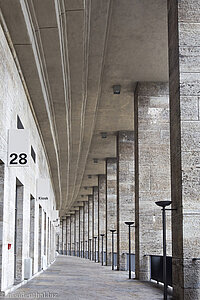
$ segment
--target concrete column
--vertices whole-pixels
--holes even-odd
[[[83,243],[84,253],[84,257],[87,258],[88,252],[88,202],[84,202],[84,239]]]
[[[107,225],[106,232],[106,240],[107,258],[106,263],[107,265],[111,265],[111,261],[112,241],[112,235],[110,231],[112,229],[116,229],[117,231],[117,162],[116,158],[107,158],[106,163],[106,191],[107,195],[106,202],[107,206],[106,213],[106,221]],[[115,242],[114,249],[117,249],[117,242],[115,238]]]
[[[78,254],[79,244],[79,211],[78,209],[75,213],[76,230],[76,239],[75,243],[77,244],[75,244],[76,248],[76,255]]]
[[[98,185],[99,203],[99,242],[100,240],[99,247],[99,252],[101,253],[102,251],[102,239],[100,235],[102,234],[106,234],[106,175],[99,175],[98,178]],[[104,252],[105,250],[105,236],[104,238]],[[102,255],[102,253],[100,256],[100,260],[101,262]]]
[[[79,228],[78,243],[78,255],[80,258],[81,254],[80,252],[81,250],[81,224],[82,226],[81,221],[81,207],[79,207],[79,212],[78,210],[79,217],[78,215],[79,224]]]
[[[94,228],[93,236],[97,237],[96,242],[96,250],[97,252],[96,257],[98,257],[98,236],[99,223],[98,210],[99,203],[98,199],[99,201],[98,194],[98,187],[94,187],[93,190],[93,198],[94,196],[93,201],[94,199],[93,206],[94,215],[93,220],[93,230]],[[94,250],[95,252],[95,249]]]
[[[60,227],[59,242],[59,254],[63,254],[63,221],[64,220],[60,219]]]
[[[72,254],[70,252],[71,247],[70,249],[71,240],[70,227],[71,227],[70,225],[71,223],[70,216],[68,216],[67,219],[67,255],[68,255]]]
[[[83,246],[84,242],[83,244],[84,238],[84,207],[80,207],[80,252],[81,250],[81,242],[82,244],[82,249],[83,251]]]
[[[63,228],[63,254],[66,255],[66,217],[64,217],[63,220],[62,224]]]
[[[92,260],[93,256],[92,254],[93,252],[93,195],[89,195],[88,198],[88,236],[89,246],[90,244],[89,249],[89,255]]]
[[[200,145],[199,141],[200,123],[199,105],[200,85],[200,45],[199,41],[200,25],[200,4],[199,0],[189,0],[179,1],[168,1],[169,44],[169,78],[170,100],[170,118],[171,160],[172,194],[173,208],[178,209],[172,213],[173,245],[173,276],[174,298],[183,300],[188,299],[200,299],[200,290],[199,281],[200,265],[198,261],[192,261],[193,258],[199,257],[200,249],[200,241],[199,237],[200,219],[199,215],[200,205],[199,197],[200,193],[200,187],[199,183],[200,173],[199,165],[200,159]]]
[[[155,205],[155,201],[167,200],[171,200],[170,177],[170,164],[169,141],[169,106],[168,83],[155,83],[149,82],[147,83],[138,83],[135,94],[135,102],[134,104],[135,114],[135,193],[136,227],[136,277],[142,280],[149,280],[150,276],[150,272],[149,255],[163,255],[162,232],[162,218],[161,209]],[[171,230],[170,211],[167,214],[167,255],[171,254]]]
[[[71,255],[74,255],[75,247],[75,216],[73,213],[71,216]]]
[[[118,171],[117,178],[117,235],[117,270],[126,270],[126,256],[129,250],[128,228],[124,222],[129,221],[135,221],[135,216],[134,205],[135,199],[134,186],[135,188],[134,179],[134,131],[127,131],[123,132],[119,132],[117,135],[117,173]],[[131,230],[131,249],[132,253],[135,253],[134,232],[134,227]]]

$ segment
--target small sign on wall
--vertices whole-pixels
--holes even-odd
[[[45,179],[39,178],[37,180],[37,200],[41,201],[42,200],[49,200],[50,196],[49,198],[50,190],[50,183],[49,179]]]
[[[10,131],[9,129],[8,146],[8,166],[11,167],[28,167],[29,165],[29,131],[27,130],[11,129]]]

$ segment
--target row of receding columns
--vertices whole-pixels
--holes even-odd
[[[93,187],[93,192],[74,215],[67,217],[67,225],[66,246],[68,243],[68,254],[75,255],[95,260],[95,247],[96,249],[96,261],[101,262],[102,241],[101,234],[104,234],[104,255],[105,265],[111,265],[112,261],[112,242],[110,230],[116,230],[114,241],[114,251],[117,255],[116,269],[121,270],[126,270],[126,259],[129,248],[128,229],[124,222],[129,221],[135,221],[135,228],[131,229],[132,251],[136,256],[136,274],[137,278],[147,280],[150,276],[150,269],[149,256],[153,254],[158,254],[162,255],[162,226],[160,210],[155,206],[155,201],[166,199],[170,199],[170,176],[169,153],[169,108],[168,85],[163,83],[158,84],[152,83],[140,83],[136,89],[135,100],[139,105],[135,105],[140,117],[135,125],[137,129],[133,131],[118,132],[116,138],[116,146],[117,158],[106,158],[106,175],[98,175],[98,186]],[[170,217],[168,215],[168,254],[171,254]],[[138,142],[135,142],[136,135],[139,132]],[[140,172],[136,171],[140,164]],[[76,233],[73,225],[76,224]],[[61,230],[62,235],[65,231]],[[138,157],[140,153],[140,161]]]

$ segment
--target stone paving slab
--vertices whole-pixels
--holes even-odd
[[[47,270],[37,277],[30,281],[25,285],[14,292],[4,297],[0,297],[0,299],[40,299],[71,300],[87,300],[89,299],[94,300],[98,299],[131,300],[159,300],[163,299],[162,292],[159,288],[155,288],[153,284],[128,279],[128,273],[120,271],[112,271],[110,267],[102,267],[100,264],[92,262],[88,260],[75,257],[60,255],[57,258],[55,263]]]

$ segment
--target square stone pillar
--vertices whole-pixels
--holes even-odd
[[[59,254],[63,254],[63,221],[64,220],[60,219],[60,227],[59,242]]]
[[[98,184],[99,210],[99,248],[100,258],[99,256],[101,263],[102,257],[102,239],[101,234],[106,234],[106,175],[99,175],[98,178]],[[105,235],[104,237],[104,241],[103,246],[105,252]]]
[[[65,216],[62,220],[63,234],[63,254],[66,255],[66,218]]]
[[[75,244],[76,242],[75,246],[76,250],[76,254],[78,257],[79,243],[79,211],[76,211],[75,214],[76,229],[76,239]]]
[[[70,217],[69,215],[67,218],[67,255],[71,255],[70,250],[72,249],[70,248],[71,242],[71,238],[70,229],[71,225],[70,227],[71,222]]]
[[[93,236],[96,237],[97,237],[96,242],[96,257],[98,258],[99,251],[98,248],[98,243],[99,227],[99,202],[98,191],[98,187],[94,187],[93,190],[93,197],[94,203],[93,201],[93,206],[94,210],[93,208],[94,214],[93,222],[94,226],[93,224],[94,231]],[[95,247],[94,250],[95,252]]]
[[[126,131],[122,132],[118,132],[117,137],[117,192],[117,255],[117,270],[126,270],[126,257],[129,250],[129,245],[128,226],[124,224],[127,221],[131,221],[135,222],[135,213],[134,209],[135,197],[134,186],[135,188],[134,179],[134,131]],[[131,253],[135,253],[134,232],[134,228],[131,228]]]
[[[76,235],[75,230],[75,216],[73,213],[71,216],[71,255],[74,255],[75,247],[75,233]]]
[[[173,278],[174,298],[183,300],[190,299],[200,299],[200,287],[199,283],[200,265],[198,261],[192,259],[200,256],[200,218],[199,214],[200,208],[200,203],[199,199],[200,191],[200,122],[199,106],[200,86],[200,0],[179,0],[168,1],[169,53],[169,78],[170,100],[170,125],[171,147],[171,165],[172,187],[172,195],[173,207],[178,211],[173,211],[172,218],[173,258]]]
[[[117,159],[115,158],[107,158],[106,161],[106,214],[106,252],[107,254],[106,265],[111,265],[112,240],[112,235],[110,231],[112,229],[116,229],[117,231]],[[118,250],[117,249],[117,240],[115,235],[114,251]]]
[[[84,253],[84,257],[87,258],[88,258],[88,248],[89,244],[88,239],[89,239],[88,234],[88,203],[90,202],[84,202],[84,239],[83,243]]]
[[[167,200],[171,200],[170,175],[169,125],[169,106],[168,83],[159,83],[148,82],[144,83],[138,83],[135,93],[134,101],[135,139],[135,211],[136,257],[136,277],[142,280],[150,280],[150,274],[149,255],[163,255],[162,218],[161,209],[155,203],[156,201]],[[171,231],[170,212],[167,212],[167,254],[171,255]]]
[[[81,249],[83,252],[84,232],[84,207],[80,207],[80,211],[79,209],[80,215],[80,239],[79,243],[80,247],[79,245],[80,249],[80,256],[82,257]],[[82,244],[82,248],[81,246]]]
[[[88,246],[89,252],[89,258],[92,259],[93,257],[93,195],[89,195],[88,198],[88,238],[89,248]]]

